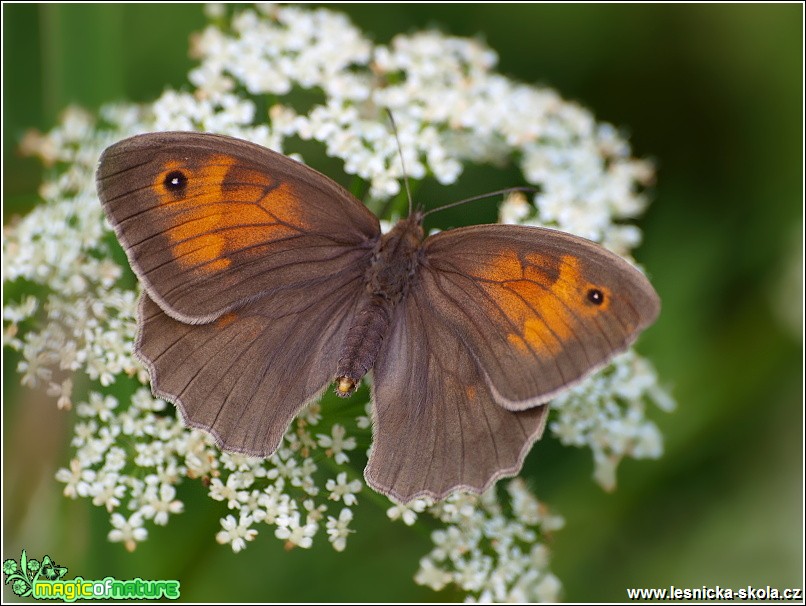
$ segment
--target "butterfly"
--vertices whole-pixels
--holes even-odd
[[[403,503],[418,497],[442,498],[455,491],[483,492],[499,478],[518,473],[530,448],[544,432],[550,399],[608,363],[656,319],[661,303],[646,277],[622,258],[589,241],[552,229],[507,225],[480,225],[450,229],[425,238],[422,211],[414,211],[383,235],[377,218],[358,199],[327,177],[301,163],[253,143],[219,135],[183,132],[165,132],[134,136],[104,150],[97,171],[97,190],[104,210],[142,286],[135,353],[148,369],[155,395],[175,403],[187,425],[209,432],[222,449],[258,457],[272,455],[295,416],[334,382],[337,394],[348,397],[372,370],[373,439],[364,478],[372,488]]]

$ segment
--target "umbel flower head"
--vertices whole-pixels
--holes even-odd
[[[324,536],[338,552],[346,549],[365,489],[359,475],[371,435],[368,407],[338,404],[338,416],[329,395],[297,416],[277,451],[266,461],[218,451],[207,434],[185,428],[170,406],[150,395],[147,372],[132,358],[137,297],[95,193],[94,173],[100,152],[113,142],[138,133],[162,130],[199,130],[235,136],[293,155],[296,139],[320,142],[329,155],[344,161],[344,171],[368,186],[367,203],[379,207],[401,191],[401,154],[413,184],[429,176],[446,186],[459,181],[467,163],[515,164],[538,194],[510,196],[501,207],[501,221],[559,228],[596,241],[626,257],[640,241],[640,230],[629,222],[648,204],[643,192],[654,176],[651,165],[631,157],[629,146],[613,127],[597,122],[589,112],[552,91],[515,82],[495,72],[496,53],[479,42],[430,31],[398,36],[388,45],[373,44],[341,14],[326,10],[268,5],[256,9],[209,6],[210,25],[192,39],[192,51],[198,62],[189,75],[191,90],[167,90],[151,105],[117,104],[102,107],[97,117],[70,107],[51,133],[27,135],[22,147],[52,169],[40,189],[41,205],[3,230],[3,280],[31,286],[31,294],[4,303],[4,345],[20,352],[19,377],[24,386],[46,390],[60,409],[75,411],[71,459],[55,474],[69,499],[86,498],[110,514],[109,540],[133,549],[186,508],[175,489],[183,480],[203,481],[212,505],[222,509],[221,528],[209,534],[238,552],[268,529],[289,548],[305,549]],[[413,526],[426,514],[443,526],[432,533],[434,549],[422,558],[414,580],[438,591],[451,583],[473,600],[556,601],[561,583],[551,574],[545,538],[563,523],[536,499],[522,479],[502,483],[479,497],[457,494],[438,504],[425,500],[389,505],[388,517]],[[645,415],[647,406],[672,407],[648,360],[627,351],[608,368],[554,400],[549,432],[564,444],[592,448],[597,482],[613,489],[617,464],[623,457],[654,458],[663,452],[660,431]],[[294,92],[303,89],[316,93],[317,102],[296,108]],[[385,111],[392,111],[399,130],[400,149],[389,129]],[[257,110],[271,100],[266,114]]]

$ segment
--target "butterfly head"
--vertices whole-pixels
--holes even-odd
[[[425,236],[423,226],[424,212],[419,209],[411,212],[408,217],[399,220],[390,232],[383,237],[389,239],[402,239],[413,246],[418,246],[423,240]]]

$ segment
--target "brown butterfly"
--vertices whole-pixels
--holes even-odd
[[[252,143],[210,134],[167,132],[137,136],[112,145],[102,155],[97,175],[97,193],[143,287],[135,354],[149,368],[154,394],[177,404],[187,425],[209,431],[222,449],[260,457],[272,455],[294,417],[333,381],[340,396],[350,395],[367,372],[373,370],[373,442],[365,476],[371,487],[402,502],[425,495],[439,500],[458,488],[480,493],[501,477],[517,474],[531,445],[542,435],[548,413],[546,402],[626,349],[659,314],[659,298],[646,278],[623,259],[591,242],[555,230],[509,225],[480,225],[449,230],[424,238],[422,211],[413,212],[383,236],[376,218],[362,203],[329,178],[296,161]]]

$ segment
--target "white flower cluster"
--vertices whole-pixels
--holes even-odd
[[[391,519],[401,519],[409,526],[417,520],[417,514],[425,511],[446,525],[442,529],[433,531],[431,537],[434,544],[432,551],[421,559],[415,582],[438,591],[452,584],[467,595],[466,601],[491,602],[558,602],[561,583],[548,569],[549,552],[542,540],[564,526],[564,518],[550,513],[547,507],[535,498],[519,478],[506,483],[507,507],[503,506],[495,487],[480,496],[454,495],[437,504],[422,498],[406,505],[397,505],[386,512]]]
[[[60,408],[71,408],[72,373],[81,370],[92,380],[109,387],[119,375],[134,376],[140,367],[133,360],[131,346],[135,330],[136,293],[117,284],[124,268],[112,259],[107,239],[109,234],[95,191],[94,174],[99,152],[108,141],[97,133],[93,118],[81,110],[69,109],[64,114],[61,125],[46,136],[30,135],[23,143],[23,150],[38,153],[46,164],[58,163],[65,167],[39,189],[44,202],[25,217],[4,228],[3,251],[3,278],[5,283],[17,282],[45,286],[49,292],[39,298],[24,296],[18,304],[4,302],[4,344],[20,351],[23,359],[19,366],[23,384],[32,387],[45,386],[52,395],[57,395]],[[46,316],[39,330],[20,331],[20,327],[33,318],[40,311]]]
[[[649,361],[630,350],[616,357],[610,366],[556,397],[550,404],[555,413],[548,428],[563,444],[591,448],[594,459],[594,478],[605,490],[614,490],[616,483],[616,467],[624,457],[639,459],[660,457],[663,451],[662,435],[655,424],[646,418],[647,405],[652,404],[667,412],[673,410],[675,403],[659,385],[656,373]]]
[[[228,544],[238,553],[259,533],[253,526],[262,522],[275,527],[275,536],[285,541],[287,547],[309,547],[328,511],[327,500],[340,501],[344,506],[337,517],[328,516],[326,526],[329,540],[338,551],[345,549],[352,513],[349,507],[358,504],[356,494],[364,487],[360,480],[347,481],[347,471],[325,481],[326,501],[316,477],[320,466],[313,460],[331,457],[345,463],[350,461],[345,451],[355,449],[355,438],[344,438],[346,429],[341,424],[333,424],[330,435],[319,434],[320,443],[329,443],[327,451],[321,452],[310,430],[320,422],[319,406],[312,406],[301,415],[277,452],[267,461],[218,451],[208,433],[186,429],[175,415],[165,414],[167,407],[164,401],[154,398],[146,387],[139,387],[126,407],[113,396],[91,390],[88,401],[75,406],[78,417],[71,444],[76,451],[68,467],[57,471],[56,479],[65,484],[64,495],[70,498],[90,498],[93,504],[107,509],[113,529],[109,534],[109,541],[122,542],[131,551],[148,536],[144,523],[150,519],[155,525],[166,525],[170,514],[182,513],[185,504],[176,499],[176,485],[186,478],[202,478],[208,487],[208,496],[215,501],[225,502],[228,509],[234,511],[221,520],[222,530],[215,536],[219,543]]]
[[[345,171],[369,183],[371,197],[384,200],[400,192],[401,152],[412,181],[431,175],[446,185],[457,181],[465,162],[518,162],[526,182],[537,187],[534,204],[513,196],[502,206],[502,221],[550,225],[594,239],[626,256],[640,239],[639,229],[624,222],[640,213],[646,204],[642,191],[653,179],[652,167],[631,158],[628,145],[612,127],[597,123],[589,112],[549,91],[517,83],[495,72],[496,53],[477,41],[428,32],[397,36],[388,46],[374,45],[342,15],[327,10],[267,5],[256,9],[217,5],[207,10],[213,24],[194,38],[192,51],[199,62],[190,74],[192,92],[167,91],[151,105],[106,105],[98,119],[72,108],[51,133],[28,135],[21,146],[52,169],[39,191],[44,203],[3,230],[3,278],[10,301],[4,301],[4,344],[19,352],[21,381],[25,386],[45,388],[65,410],[77,402],[72,461],[56,475],[69,498],[87,498],[110,513],[110,539],[132,549],[147,537],[146,524],[162,525],[185,508],[175,489],[186,477],[204,480],[210,497],[225,509],[216,539],[240,552],[266,523],[287,546],[309,547],[322,528],[336,551],[345,549],[361,483],[349,452],[370,439],[369,415],[335,423],[315,405],[300,415],[271,459],[259,460],[218,452],[206,434],[184,428],[172,409],[148,393],[146,373],[131,356],[137,299],[134,280],[102,212],[95,192],[94,173],[99,153],[112,142],[137,133],[159,130],[203,130],[238,136],[283,152],[291,136],[322,143],[330,155],[343,159]],[[433,533],[434,550],[422,560],[416,581],[437,589],[452,583],[476,600],[556,600],[560,583],[547,570],[547,549],[540,539],[559,524],[519,481],[511,481],[505,493],[493,490],[480,498],[456,496],[436,505],[421,501],[393,507],[388,514],[410,525],[426,510],[447,526]],[[661,446],[659,431],[643,417],[646,402],[671,407],[649,363],[628,352],[605,371],[555,400],[551,431],[565,443],[593,448],[599,483],[613,485],[616,465],[623,456],[658,456]],[[399,152],[385,112],[389,109],[396,120],[402,148]],[[119,398],[129,385],[130,402]]]

